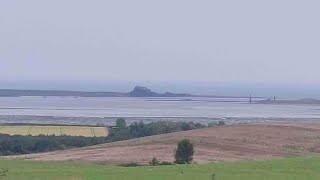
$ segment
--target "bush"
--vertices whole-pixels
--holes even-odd
[[[123,118],[118,118],[116,121],[116,127],[119,128],[125,128],[126,126],[126,120]]]
[[[180,164],[190,164],[192,161],[193,160],[194,148],[193,144],[187,139],[185,139],[181,141],[177,144],[178,147],[175,153],[175,163]]]
[[[134,167],[143,166],[139,164],[134,162],[132,162],[130,163],[121,165],[121,166],[126,167]]]
[[[218,124],[218,126],[221,126],[226,125],[225,121],[219,121]]]
[[[158,164],[160,165],[175,165],[171,162],[163,161]]]
[[[208,127],[210,127],[221,126],[226,125],[225,121],[220,121],[216,122],[212,122],[208,123]]]
[[[154,157],[150,162],[149,160],[149,165],[152,166],[168,165],[173,165],[173,163],[172,162],[162,161],[158,161],[156,157]]]
[[[158,166],[160,163],[155,156],[150,162],[149,160],[149,165],[152,166]]]
[[[209,122],[208,125],[208,127],[213,127],[218,126],[218,123],[216,122]]]

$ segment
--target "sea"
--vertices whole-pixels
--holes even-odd
[[[190,121],[204,123],[223,120],[230,124],[235,123],[261,122],[276,121],[316,121],[320,120],[320,105],[284,105],[249,103],[249,98],[223,98],[203,97],[159,98],[108,97],[0,97],[0,123],[25,123],[48,124],[73,124],[94,125],[98,124],[113,125],[116,119],[121,117],[126,119],[128,123],[139,121],[149,122],[156,121]]]

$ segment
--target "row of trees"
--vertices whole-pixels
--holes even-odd
[[[111,132],[109,138],[123,138],[128,139],[154,135],[183,131],[191,130],[195,129],[204,128],[208,126],[206,126],[200,123],[188,122],[179,122],[161,121],[153,122],[146,124],[141,121],[132,123],[128,127],[124,118],[117,119],[115,128]],[[188,164],[193,161],[194,147],[192,143],[187,138],[177,143],[177,148],[174,155],[176,164]],[[158,161],[156,157],[155,157],[148,163],[153,166],[162,165],[169,165],[173,163],[168,162],[164,162]],[[226,124],[222,121],[216,123],[212,123],[208,125],[209,127],[214,126],[220,126]]]
[[[105,138],[97,137],[84,137],[62,136],[47,136],[43,135],[37,136],[25,136],[15,135],[13,136],[0,134],[0,155],[8,155],[23,154],[43,152],[66,149],[71,148],[82,147],[100,144],[105,142]]]
[[[153,122],[146,124],[142,121],[133,123],[128,126],[125,119],[121,118],[116,121],[116,126],[109,128],[109,136],[105,137],[85,137],[63,136],[49,136],[45,135],[35,136],[22,136],[18,135],[12,136],[8,135],[0,134],[0,155],[5,155],[22,154],[43,152],[73,148],[89,146],[104,143],[119,141],[148,136],[189,130],[203,128],[208,126],[203,125],[199,123],[189,122],[179,122],[161,121]]]
[[[116,141],[142,137],[156,135],[169,133],[183,131],[191,130],[195,129],[203,128],[208,127],[200,123],[188,122],[178,122],[164,121],[160,121],[152,122],[147,124],[141,121],[139,122],[135,122],[127,126],[126,120],[122,118],[118,118],[116,122],[116,126],[110,129],[109,131],[109,135],[107,138],[107,142],[112,142]]]

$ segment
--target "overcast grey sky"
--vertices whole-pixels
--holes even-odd
[[[320,0],[314,0],[191,0],[90,0],[1,0],[0,8],[0,81],[35,80],[92,80],[96,81],[113,80],[158,80],[165,81],[170,80],[224,82],[266,83],[320,83],[320,26],[319,22],[320,12]]]

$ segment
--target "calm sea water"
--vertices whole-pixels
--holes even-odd
[[[145,118],[157,118],[164,119],[162,118],[195,119],[200,118],[204,119],[225,118],[265,118],[320,118],[320,106],[310,105],[277,105],[255,104],[249,104],[247,99],[195,98],[117,98],[112,98],[58,97],[0,97],[0,121],[5,117],[5,122],[11,120],[15,122],[14,116],[38,116],[57,117],[91,117],[106,118],[110,117]],[[87,125],[91,122],[85,122]]]

